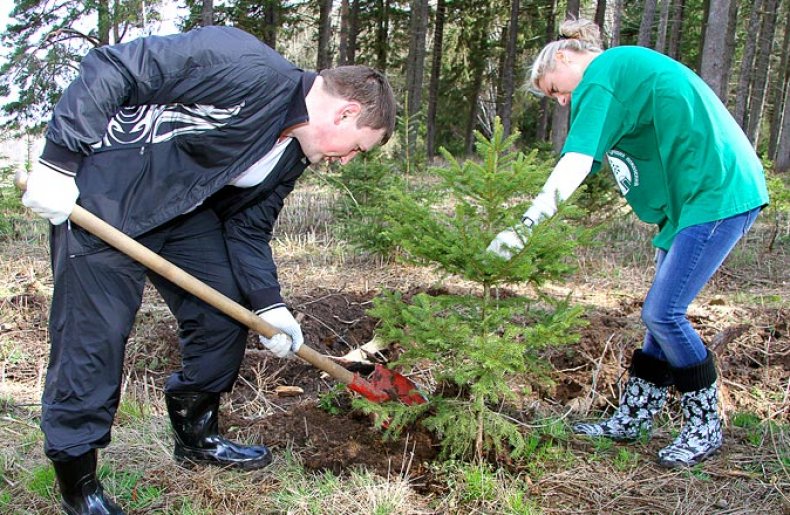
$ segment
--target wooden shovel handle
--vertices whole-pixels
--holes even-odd
[[[135,240],[80,206],[75,204],[69,220],[141,264],[256,332],[268,338],[282,332],[263,320],[248,309],[166,260]],[[354,379],[354,374],[303,343],[295,354],[312,365],[326,372],[339,381],[349,385]],[[27,174],[16,172],[15,183],[20,190],[25,191]]]

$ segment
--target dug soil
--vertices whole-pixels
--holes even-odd
[[[280,386],[297,386],[303,390],[301,395],[280,397],[275,393],[266,396],[271,412],[263,417],[246,415],[239,409],[225,421],[226,429],[281,450],[289,447],[301,455],[307,468],[341,473],[356,467],[364,467],[386,477],[406,471],[412,477],[421,476],[438,453],[438,444],[434,436],[418,426],[395,440],[385,439],[370,417],[351,409],[349,397],[331,380],[297,359],[284,361],[274,358],[251,336],[240,383],[231,395],[234,405],[246,405],[259,393],[243,384],[255,384],[255,377],[268,376],[270,390]],[[614,308],[589,308],[577,343],[546,349],[543,356],[551,365],[551,385],[524,378],[528,392],[522,402],[532,410],[569,413],[576,417],[591,416],[616,404],[631,354],[641,340],[643,332],[640,320],[641,302],[626,299]],[[722,403],[724,412],[747,411],[761,413],[764,409],[743,393],[754,385],[772,391],[780,391],[790,372],[790,357],[787,348],[789,309],[771,309],[739,314],[739,320],[752,320],[751,324],[729,325],[722,323],[722,306],[714,302],[693,310],[691,320],[716,353],[721,376]],[[340,355],[369,341],[377,323],[364,312],[372,306],[373,292],[365,294],[322,290],[290,300],[290,306],[301,320],[307,344],[325,354]],[[522,415],[527,423],[530,412],[527,408]]]

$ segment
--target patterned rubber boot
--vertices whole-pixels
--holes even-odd
[[[622,395],[618,409],[611,418],[595,423],[580,423],[573,426],[574,433],[588,436],[605,437],[619,441],[632,441],[644,436],[649,437],[652,430],[653,419],[662,409],[668,397],[668,386],[672,384],[672,378],[668,364],[645,354],[638,350],[633,355],[629,378]]]
[[[712,353],[708,352],[708,358],[702,363],[695,366],[672,370],[678,378],[677,387],[682,394],[681,403],[684,424],[679,435],[671,444],[658,452],[659,465],[671,468],[696,465],[715,453],[721,448],[723,440],[721,421],[718,414],[718,389],[716,383],[716,371]]]

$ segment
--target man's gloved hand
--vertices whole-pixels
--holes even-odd
[[[79,193],[74,177],[60,172],[42,163],[36,161],[27,180],[26,190],[22,198],[23,204],[42,217],[48,219],[54,226],[62,223],[68,218],[75,206]]]
[[[283,358],[296,351],[300,348],[304,340],[300,326],[287,308],[281,304],[276,306],[263,310],[257,312],[258,316],[266,322],[285,333],[276,335],[272,338],[267,338],[262,335],[259,336],[260,343],[279,357]]]
[[[494,238],[487,248],[487,251],[492,253],[503,259],[507,260],[511,259],[514,255],[523,249],[531,231],[532,221],[527,218],[524,222],[501,232]]]

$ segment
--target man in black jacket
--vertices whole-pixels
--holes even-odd
[[[222,438],[216,430],[220,393],[231,390],[244,354],[247,329],[67,221],[76,202],[230,298],[244,303],[291,338],[260,339],[280,358],[296,351],[303,341],[300,326],[283,302],[269,243],[277,214],[306,166],[324,160],[345,162],[385,141],[393,134],[396,107],[391,87],[380,73],[363,66],[338,67],[317,74],[300,70],[251,35],[229,27],[208,27],[175,36],[143,38],[129,43],[95,49],[84,58],[79,75],[54,108],[41,157],[29,177],[23,203],[52,222],[51,247],[54,289],[49,321],[51,352],[42,404],[42,421],[46,454],[54,463],[66,513],[122,513],[105,495],[96,477],[96,449],[106,447],[119,398],[125,344],[141,301],[146,276],[154,284],[178,321],[183,366],[169,378],[163,390],[175,437],[176,460],[252,469],[268,465],[272,456],[264,445],[244,446]]]

